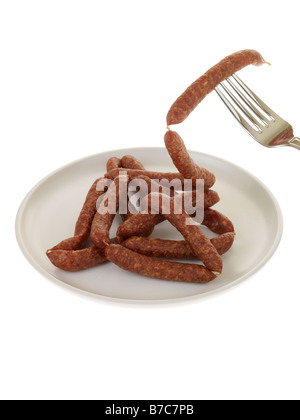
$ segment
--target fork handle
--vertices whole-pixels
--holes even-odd
[[[288,144],[288,145],[297,149],[300,150],[300,138],[295,137],[295,138],[292,139]]]

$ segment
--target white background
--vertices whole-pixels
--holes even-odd
[[[260,51],[273,67],[245,68],[242,76],[267,103],[293,124],[296,134],[300,134],[299,101],[300,91],[299,16],[296,10],[297,1],[223,1],[205,2],[188,0],[112,1],[29,1],[2,0],[0,4],[0,61],[1,206],[0,345],[0,398],[19,399],[190,399],[299,399],[300,352],[299,319],[300,280],[299,275],[299,151],[289,148],[268,150],[255,143],[236,123],[213,92],[178,129],[189,148],[230,160],[255,174],[272,190],[282,207],[285,225],[283,240],[275,256],[259,273],[238,287],[206,300],[160,306],[135,306],[90,300],[57,287],[34,270],[20,252],[15,239],[14,222],[18,207],[26,193],[42,178],[60,166],[79,158],[106,150],[135,146],[162,146],[165,129],[165,116],[171,104],[186,87],[212,65],[228,54],[244,48],[253,48]]]

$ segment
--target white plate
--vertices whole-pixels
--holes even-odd
[[[21,250],[32,265],[48,278],[57,280],[62,284],[96,296],[133,301],[165,301],[205,295],[235,285],[256,272],[271,258],[278,246],[282,235],[283,225],[281,212],[278,203],[268,189],[256,178],[241,168],[221,159],[192,151],[191,155],[198,164],[207,168],[216,174],[217,181],[214,187],[221,197],[221,201],[215,208],[229,217],[235,225],[237,236],[234,246],[224,257],[224,271],[218,279],[206,285],[171,282],[146,278],[124,271],[109,263],[79,273],[68,273],[54,267],[45,255],[45,251],[65,238],[72,236],[76,220],[88,190],[95,179],[104,174],[107,160],[111,157],[132,154],[142,161],[148,169],[167,171],[174,170],[166,149],[158,148],[139,148],[108,152],[85,158],[70,164],[51,174],[34,187],[21,204],[16,221],[16,233]],[[179,238],[176,230],[165,222],[156,229],[154,236],[174,239]]]

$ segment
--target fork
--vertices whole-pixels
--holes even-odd
[[[228,109],[243,127],[257,142],[266,147],[290,146],[300,150],[300,138],[294,137],[292,126],[278,115],[270,108],[234,73],[233,76],[218,85],[215,90]]]

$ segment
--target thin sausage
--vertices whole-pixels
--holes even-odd
[[[109,159],[106,166],[107,172],[109,172],[115,169],[122,168],[122,164],[121,159],[120,159],[116,157],[113,157]]]
[[[121,240],[135,236],[149,236],[154,231],[155,226],[165,221],[165,217],[159,214],[153,214],[140,213],[130,216],[132,217],[123,218],[123,224],[118,227],[117,233],[117,237]],[[204,198],[204,204],[205,208],[214,204],[219,201],[219,196],[214,190],[210,190],[205,193]],[[195,193],[193,190],[193,206],[197,205],[196,200]],[[172,193],[170,196],[172,197]]]
[[[158,194],[152,193],[149,198],[148,203],[154,199],[159,205],[159,213],[175,227],[183,236],[198,257],[209,270],[221,273],[223,266],[222,259],[210,241],[202,231],[199,226],[195,225],[189,215],[183,210],[181,214],[175,214],[175,202],[174,198],[170,198],[170,206],[167,205],[167,200],[165,200],[163,194]]]
[[[123,246],[137,253],[151,257],[179,260],[192,259],[198,259],[198,257],[186,241],[180,241],[157,239],[151,239],[139,237],[132,237],[121,243]],[[224,255],[232,246],[234,241],[235,235],[234,233],[227,233],[215,238],[211,239],[211,242],[216,249],[219,255]]]
[[[106,248],[105,253],[107,259],[122,269],[151,278],[173,281],[178,281],[196,283],[207,283],[215,279],[216,275],[203,266],[192,264],[186,264],[160,260],[141,255],[119,245],[111,245]]]
[[[143,236],[145,232],[149,232],[154,229],[156,225],[161,223],[165,220],[163,216],[150,214],[139,213],[129,218],[118,228],[117,233],[117,237],[121,240],[133,236]]]
[[[117,231],[117,238],[121,241],[127,238],[132,236],[136,236],[147,237],[151,235],[156,225],[163,222],[165,220],[163,216],[159,215],[155,215],[140,213],[138,213],[126,218],[125,221],[123,218],[124,224],[120,225]],[[146,194],[141,196],[141,200],[150,194],[153,181],[149,177],[142,175],[137,176],[131,181],[141,180],[145,181],[147,187]],[[169,194],[175,194],[172,190]],[[158,190],[159,192],[159,186],[157,186]]]
[[[213,190],[206,190],[204,196],[204,208],[207,209],[212,207],[220,201],[220,198],[217,192]]]
[[[50,249],[52,250],[76,250],[81,249],[84,245],[86,239],[82,236],[75,236],[66,239],[62,241],[55,246]]]
[[[93,219],[96,213],[96,206],[97,200],[105,193],[102,191],[97,191],[97,185],[104,178],[98,178],[93,184],[88,193],[84,204],[81,211],[75,227],[74,237],[69,238],[61,242],[57,245],[52,248],[52,250],[77,250],[83,247],[89,235]]]
[[[91,232],[91,239],[94,245],[101,249],[103,249],[110,243],[110,239],[109,232],[115,218],[114,214],[108,214],[103,215],[99,213],[96,213],[96,214],[93,221]]]
[[[210,172],[204,168],[200,168],[193,160],[189,154],[187,150],[184,142],[177,132],[168,130],[166,134],[164,139],[166,147],[170,156],[171,156],[173,162],[178,171],[182,174],[185,179],[203,179],[205,183],[205,188],[210,188],[214,185],[216,180],[215,175]]]
[[[220,201],[220,198],[217,192],[213,190],[205,190],[203,194],[195,189],[191,191],[184,191],[182,195],[182,205],[184,206],[188,203],[186,198],[192,194],[190,198],[191,205],[195,208],[199,208],[199,206],[204,207],[205,210],[212,207]],[[155,192],[160,192],[174,198],[175,193],[174,189],[169,189],[168,187],[157,184],[158,185],[155,190]],[[151,181],[148,177],[142,176],[133,179],[133,181],[136,179],[141,179],[145,180],[148,184],[148,190],[150,194],[151,188],[152,186]],[[152,180],[153,186],[156,184],[154,180]],[[191,209],[187,208],[188,212]],[[176,196],[178,200],[178,193]],[[149,183],[150,180],[150,185]]]
[[[128,169],[134,169],[141,170],[145,170],[145,168],[140,161],[133,156],[131,155],[126,155],[121,159],[122,167]],[[107,172],[110,172],[108,169]]]
[[[98,184],[102,181],[103,178],[99,178],[101,179],[96,180],[89,192],[75,227],[75,236],[83,236],[87,238],[90,232],[91,227],[94,216],[96,214],[97,208],[96,206],[99,199],[104,193],[104,191],[98,191],[97,188]]]
[[[183,190],[185,178],[180,174],[178,173],[167,173],[152,171],[139,170],[131,169],[115,169],[105,175],[105,177],[110,179],[114,179],[118,176],[123,172],[127,172],[126,173],[131,179],[136,178],[142,175],[154,180],[160,181],[162,185],[164,179],[166,182],[165,186],[169,186],[169,182],[173,181],[174,180],[179,180],[181,183],[181,189]],[[197,185],[194,181],[193,186]]]
[[[204,221],[203,219],[202,225],[206,226],[208,228],[213,232],[220,235],[221,234],[229,232],[235,232],[234,226],[233,225],[229,218],[225,216],[221,213],[215,210],[211,209],[207,209],[204,213]]]
[[[252,64],[258,66],[263,64],[266,62],[263,58],[257,51],[251,50],[244,50],[235,53],[225,58],[209,70],[192,84],[174,103],[170,109],[167,116],[167,125],[169,126],[174,124],[178,124],[184,121],[188,116],[207,95],[214,90],[217,85],[245,67]]]
[[[127,198],[127,210],[126,214],[120,214],[121,218],[123,221],[124,222],[136,214],[137,214],[137,212],[130,202],[129,197],[128,195]]]
[[[164,216],[158,214],[154,214],[138,213],[127,220],[118,228],[117,235],[121,240],[135,236],[142,236],[142,232],[145,230],[149,230],[157,225],[161,223],[165,220]],[[212,209],[205,209],[204,214],[204,219],[202,225],[207,227],[213,232],[220,235],[226,233],[235,232],[234,226],[230,220],[225,216],[219,212]]]
[[[104,249],[110,243],[110,239],[109,232],[116,215],[111,213],[111,212],[108,208],[104,215],[97,211],[92,223],[91,232],[90,236],[93,243],[97,248]],[[117,212],[119,208],[120,186],[121,177],[117,177],[107,191],[107,195],[103,204],[106,208],[110,202],[115,203],[115,211]],[[126,178],[127,184],[128,182],[128,178]]]
[[[65,271],[75,272],[87,269],[95,266],[101,264],[107,260],[104,254],[104,251],[99,249],[95,247],[91,247],[81,250],[49,250],[46,254],[53,265]]]
[[[130,185],[131,187],[140,188],[140,201],[151,192],[151,188],[154,181],[147,177],[142,175],[141,175],[131,180]],[[128,195],[127,215],[121,215],[124,224],[126,221],[125,227],[125,232],[128,228],[130,233],[131,226],[131,222],[126,222],[132,217],[137,215],[138,213],[134,206],[130,202]],[[138,229],[137,236],[143,236],[147,237],[151,235],[154,229],[155,224],[151,225],[149,224],[144,230],[137,220],[138,226],[133,227],[134,230]],[[144,186],[146,186],[146,190],[142,190],[141,188],[140,180],[144,181]],[[117,233],[117,236],[120,240],[123,239],[121,235]],[[121,232],[122,228],[120,231]]]

